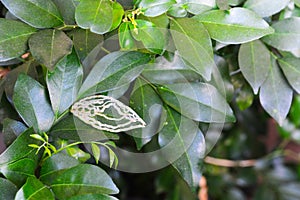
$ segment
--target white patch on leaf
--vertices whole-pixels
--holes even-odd
[[[71,111],[73,115],[77,117],[84,122],[99,130],[102,130],[112,132],[119,132],[126,131],[138,128],[142,128],[146,126],[146,124],[132,109],[121,102],[111,97],[100,95],[95,95],[84,98],[77,102],[72,106]]]

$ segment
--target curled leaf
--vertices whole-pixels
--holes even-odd
[[[99,130],[114,132],[118,132],[127,131],[132,129],[145,127],[145,123],[132,109],[121,102],[111,97],[100,95],[93,95],[95,96],[90,96],[80,100],[73,105],[71,111],[74,115],[84,122]]]

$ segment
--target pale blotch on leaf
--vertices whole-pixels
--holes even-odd
[[[77,117],[84,122],[99,130],[102,130],[112,132],[121,132],[130,130],[138,128],[142,128],[146,126],[146,124],[132,109],[121,102],[111,97],[100,95],[95,95],[84,98],[77,102],[72,106],[71,111],[73,115]]]

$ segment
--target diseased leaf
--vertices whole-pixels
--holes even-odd
[[[276,3],[273,2],[275,1],[269,0],[247,0],[244,5],[244,7],[252,10],[262,17],[267,17],[275,14],[279,12],[286,7],[289,2],[289,0],[281,0]]]
[[[158,92],[165,102],[174,109],[179,112],[183,115],[189,118],[197,121],[208,122],[218,122],[222,123],[227,122],[232,122],[236,120],[231,109],[224,98],[217,90],[214,86],[204,83],[176,83],[162,86],[158,88]]]
[[[81,85],[83,76],[83,72],[82,67],[74,49],[71,54],[62,59],[55,67],[53,72],[48,71],[47,78],[46,80],[48,89],[53,110],[55,114],[56,118],[57,118],[66,110],[73,104],[77,97],[77,93]]]
[[[203,12],[211,9],[215,7],[216,5],[216,0],[184,0],[186,1],[187,11],[195,15],[199,14]]]
[[[12,14],[31,26],[38,28],[50,28],[58,26],[64,23],[62,19],[59,11],[55,5],[52,1],[37,0],[31,1],[33,0],[1,0],[1,1],[4,5]]]
[[[144,65],[150,61],[150,57],[148,54],[144,54],[139,52],[133,52],[115,52],[111,53],[104,57],[98,62],[96,64],[87,77],[81,87],[79,93],[80,98],[93,94],[106,92],[123,86],[128,84],[134,80],[142,71],[146,65]]]
[[[159,145],[167,149],[167,151],[164,151],[164,156],[180,174],[189,185],[191,188],[196,189],[201,176],[200,172],[198,168],[198,162],[204,157],[205,149],[205,143],[203,135],[196,124],[191,120],[182,116],[175,111],[167,107],[167,121],[162,129],[159,134]]]
[[[266,35],[273,33],[274,31],[267,23],[254,12],[244,8],[236,7],[231,9],[227,11],[221,10],[217,10],[209,11],[199,15],[195,16],[194,18],[201,22],[207,29],[211,37],[216,40],[222,43],[227,44],[238,44],[247,42],[255,40],[260,38]]]
[[[132,27],[131,30],[132,30],[131,34],[137,41],[141,41],[146,48],[147,49],[152,52],[157,54],[161,54],[163,52],[165,43],[164,36],[160,29],[156,27],[156,25],[149,21],[137,19],[136,21],[135,19],[136,25],[136,29]]]
[[[196,72],[201,75],[207,80],[210,80],[213,66],[215,65],[213,59],[213,54],[211,41],[207,32],[203,25],[194,19],[188,18],[183,18],[181,19],[175,19],[171,21],[170,27],[172,36],[176,47],[178,51],[184,62],[188,63],[188,66]]]
[[[29,40],[29,44],[30,50],[35,59],[42,64],[44,64],[50,71],[54,71],[54,67],[57,63],[59,61],[65,56],[71,53],[72,51],[72,44],[73,46],[71,39],[63,32],[58,30],[52,29],[54,30],[43,30],[31,36]]]
[[[263,107],[279,124],[280,125],[282,125],[284,120],[286,117],[289,111],[291,104],[293,95],[293,91],[287,83],[281,73],[274,57],[271,57],[271,61],[272,67],[269,75],[266,80],[261,87],[259,98],[260,96],[260,101]]]
[[[115,194],[119,192],[118,188],[115,185],[110,177],[105,171],[95,165],[81,164],[69,169],[68,169],[58,176],[57,177],[50,186],[55,195],[58,199],[65,198],[69,198],[74,196],[81,195],[89,193],[98,194]]]
[[[278,60],[278,61],[282,70],[283,70],[285,76],[290,84],[297,92],[298,93],[300,93],[300,78],[299,80],[300,74],[300,58],[292,57],[285,57]]]
[[[90,32],[90,30],[76,29],[74,30],[73,30],[68,34],[71,36],[76,52],[81,60],[84,60],[87,56],[96,46],[102,42],[103,42],[103,36],[101,35]]]
[[[10,199],[14,199],[15,195],[17,192],[18,188],[13,183],[6,179],[2,178],[0,178],[0,189],[1,187],[0,199],[5,199],[9,200]]]
[[[134,138],[138,150],[139,150],[152,139],[152,138],[158,131],[160,125],[160,121],[161,115],[163,109],[161,100],[157,94],[150,85],[141,79],[137,79],[135,83],[133,91],[130,97],[130,106],[136,111],[139,116],[141,116],[146,123],[146,127],[139,129],[132,130],[130,133]]]
[[[141,0],[138,5],[139,8],[143,8],[142,9],[144,12],[145,16],[153,17],[158,16],[168,11],[168,10],[172,5],[176,3],[176,1],[174,0],[159,0],[155,1],[151,0]]]
[[[110,0],[83,0],[85,1],[80,1],[80,2],[76,9],[75,16],[76,21],[79,27],[83,28],[84,29],[90,29],[91,31],[92,32],[100,34],[104,34],[110,30],[113,24],[113,9],[112,4]]]
[[[53,194],[48,187],[41,182],[36,178],[34,177],[29,177],[23,187],[18,191],[15,197],[15,199],[21,200],[36,199],[54,200],[55,199]]]
[[[20,56],[27,50],[27,42],[29,38],[32,34],[36,32],[36,29],[33,28],[21,22],[17,21],[0,18],[0,62],[2,62],[7,61]]]
[[[238,56],[239,66],[243,75],[249,83],[253,89],[255,95],[256,94],[257,94],[260,87],[263,83],[267,77],[269,73],[271,62],[270,55],[269,51],[261,41],[257,40],[247,43],[241,45],[240,48]]]
[[[77,117],[84,122],[99,130],[102,130],[112,132],[118,132],[127,131],[132,129],[145,127],[145,123],[132,109],[121,102],[111,97],[100,95],[96,95],[94,96],[90,96],[83,99],[77,102],[72,106],[71,111],[73,115]]]
[[[277,22],[272,25],[276,32],[263,38],[263,41],[272,46],[280,50],[287,51],[298,50],[300,45],[300,18],[298,17],[290,17],[292,18],[287,18],[283,20]]]
[[[15,85],[15,90],[13,98],[14,105],[17,111],[26,124],[30,127],[33,127],[36,132],[44,132],[48,131],[51,127],[54,121],[54,114],[50,104],[49,104],[46,93],[45,88],[36,81],[28,76],[23,74],[20,74],[17,81]]]

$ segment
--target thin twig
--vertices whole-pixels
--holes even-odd
[[[256,163],[258,161],[253,159],[249,160],[240,160],[236,161],[225,159],[216,158],[208,156],[204,158],[205,163],[206,163],[219,166],[226,167],[254,167]]]

